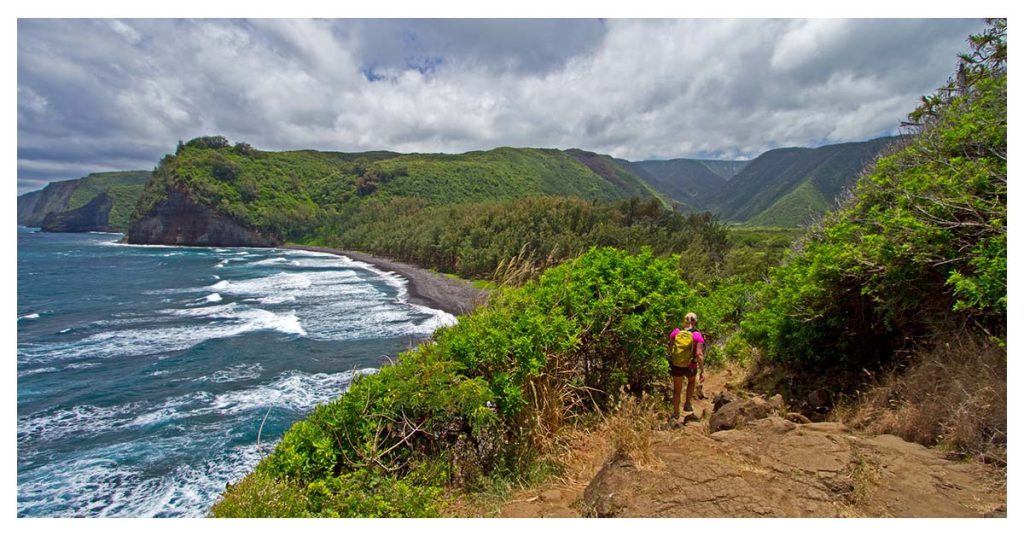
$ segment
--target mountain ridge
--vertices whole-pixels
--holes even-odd
[[[648,160],[628,163],[655,188],[687,209],[712,211],[726,221],[768,226],[797,227],[827,210],[842,191],[853,184],[863,168],[899,137],[890,136],[857,142],[848,142],[811,147],[787,147],[771,149],[748,161],[708,160],[690,159]]]
[[[428,206],[517,199],[535,196],[573,197],[596,201],[609,201],[636,197],[656,199],[667,208],[669,204],[662,194],[608,156],[577,149],[567,150],[507,147],[456,154],[345,153],[310,151],[261,151],[241,142],[232,146],[225,137],[215,136],[192,139],[162,159],[138,202],[127,238],[128,242],[188,245],[193,238],[205,244],[230,243],[236,246],[241,234],[219,237],[216,230],[206,233],[170,213],[165,202],[172,194],[183,194],[189,201],[177,204],[207,206],[217,215],[204,221],[231,221],[254,232],[258,243],[302,242],[324,237],[332,223],[373,200],[413,198]],[[188,234],[171,231],[189,228]]]

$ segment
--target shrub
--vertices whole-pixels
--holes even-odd
[[[462,318],[458,325],[436,331],[434,341],[408,352],[376,374],[358,378],[340,399],[317,407],[306,419],[293,425],[275,449],[256,469],[260,476],[299,485],[309,499],[305,513],[312,515],[433,515],[442,486],[472,486],[484,478],[528,473],[564,423],[613,406],[624,392],[643,393],[660,384],[667,372],[665,338],[668,327],[679,322],[694,294],[676,275],[677,258],[656,258],[648,248],[635,256],[610,248],[596,248],[577,259],[544,272],[537,281],[499,293],[488,306]],[[239,503],[246,487],[230,489],[221,503]],[[245,512],[238,505],[221,507],[213,512]]]
[[[229,142],[224,136],[205,136],[192,139],[185,143],[185,147],[204,149],[219,149],[229,147]]]
[[[1006,88],[1005,55],[985,53],[982,46],[975,54],[987,54],[982,67],[933,99],[926,99],[928,110],[911,117],[924,120],[919,132],[883,157],[859,181],[850,198],[796,247],[781,267],[771,270],[771,284],[762,287],[757,299],[760,307],[743,321],[744,338],[762,347],[770,357],[802,364],[844,364],[852,368],[872,366],[936,332],[942,332],[955,325],[974,325],[1000,338],[1005,337],[1006,305]],[[999,40],[999,22],[986,34]],[[972,36],[975,46],[992,41]]]

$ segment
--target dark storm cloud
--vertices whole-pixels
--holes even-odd
[[[750,157],[773,147],[859,140],[890,133],[920,97],[946,80],[968,35],[984,26],[975,20],[772,20],[20,20],[18,27],[18,118],[19,192],[36,188],[48,179],[74,178],[95,171],[151,168],[179,139],[218,133],[268,149],[298,148],[456,152],[500,146],[580,147],[632,159],[685,156]]]

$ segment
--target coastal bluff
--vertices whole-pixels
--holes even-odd
[[[41,227],[44,232],[107,232],[112,230],[109,225],[109,217],[113,202],[109,195],[104,192],[94,198],[87,204],[76,209],[59,212],[49,212],[43,220]]]
[[[195,202],[185,192],[173,191],[146,213],[132,224],[126,236],[126,242],[130,244],[174,245],[225,247],[273,247],[282,244],[276,237],[266,235],[241,224],[233,219],[220,213],[209,207]]]

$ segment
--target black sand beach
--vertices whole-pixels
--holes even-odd
[[[285,245],[284,249],[304,250],[342,255],[357,261],[369,263],[382,270],[393,272],[407,278],[409,301],[416,304],[443,310],[454,315],[461,315],[471,312],[478,306],[485,303],[489,295],[488,291],[474,286],[468,282],[443,275],[407,263],[399,262],[354,251],[323,247],[296,245]]]

